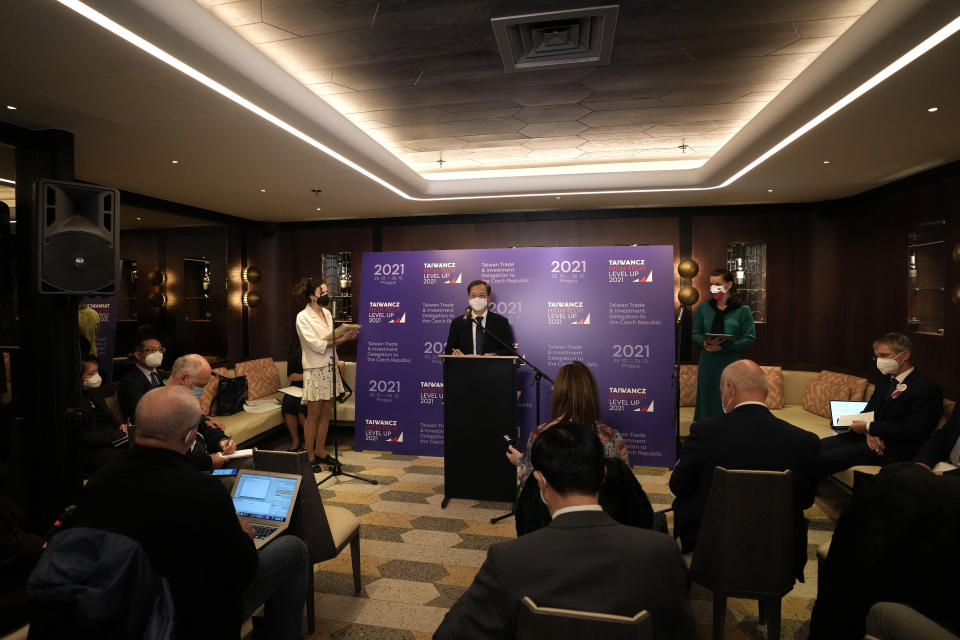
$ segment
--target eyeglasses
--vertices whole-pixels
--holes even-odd
[[[137,351],[145,354],[160,353],[166,352],[164,347],[157,347],[159,348],[141,349]]]
[[[899,352],[894,354],[882,354],[878,355],[876,354],[872,356],[872,361],[876,362],[880,358],[895,358],[904,352]]]

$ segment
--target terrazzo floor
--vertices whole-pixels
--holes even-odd
[[[319,486],[324,503],[349,509],[361,519],[361,547],[362,594],[354,595],[350,551],[346,548],[338,558],[315,565],[317,628],[311,639],[429,639],[447,611],[471,583],[491,544],[515,537],[515,525],[512,517],[491,525],[490,518],[509,512],[511,504],[452,499],[445,510],[440,505],[443,495],[443,458],[395,455],[347,450],[341,453],[344,471],[380,481],[376,486],[340,475]],[[810,521],[809,554],[804,583],[798,583],[782,602],[782,638],[806,638],[817,589],[816,547],[830,538],[836,519],[849,497],[829,483],[822,483],[816,503],[805,514]],[[728,600],[725,639],[765,638],[765,628],[759,624],[756,601],[733,599]],[[663,469],[636,468],[635,473],[656,510],[668,507],[673,498],[667,485],[669,474]],[[693,584],[690,596],[701,639],[711,638],[712,603],[710,591]],[[329,474],[317,473],[318,481]]]

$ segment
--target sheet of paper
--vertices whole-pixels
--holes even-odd
[[[874,421],[874,411],[856,414],[844,415],[837,418],[837,426],[849,427],[855,421],[862,421],[868,423]]]
[[[247,449],[240,449],[236,450],[233,454],[225,455],[226,458],[231,459],[245,458],[253,456],[253,451],[252,447]]]
[[[291,396],[296,397],[302,397],[303,393],[303,387],[289,386],[288,387],[280,388],[278,391]]]
[[[353,330],[358,330],[362,327],[358,324],[343,324],[336,328],[334,334],[337,339],[346,333]]]

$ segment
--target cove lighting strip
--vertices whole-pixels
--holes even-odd
[[[7,179],[3,178],[0,178],[0,183],[5,183],[9,184],[14,185],[16,184],[14,180]]]
[[[78,0],[57,0],[62,4],[174,68],[368,178],[407,200],[423,202],[564,196],[703,191],[726,188],[796,140],[953,35],[960,29],[960,15],[879,72],[749,163],[720,184],[703,187],[688,187],[563,191],[478,195],[421,197],[413,196],[260,107]]]

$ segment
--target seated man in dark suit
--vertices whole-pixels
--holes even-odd
[[[542,433],[533,444],[531,455],[536,481],[553,519],[548,526],[514,540],[493,545],[469,590],[455,603],[435,633],[434,639],[456,639],[513,638],[522,597],[529,596],[537,605],[629,616],[646,609],[650,614],[656,640],[696,638],[696,630],[687,596],[686,568],[674,543],[664,534],[618,524],[602,511],[598,503],[598,491],[603,478],[602,448],[598,439],[587,427],[563,421]]]
[[[275,638],[301,638],[302,616],[309,573],[308,552],[303,541],[292,535],[279,537],[257,551],[252,539],[254,532],[249,523],[239,519],[229,495],[217,478],[212,478],[190,467],[184,456],[196,437],[196,428],[201,416],[198,402],[189,391],[177,385],[152,390],[144,395],[137,407],[135,447],[98,472],[80,494],[71,526],[91,527],[125,535],[137,541],[149,558],[153,570],[168,579],[175,608],[175,638],[238,638],[243,620],[266,602],[264,637]]]
[[[856,465],[880,465],[913,459],[933,431],[942,413],[942,393],[937,384],[916,370],[911,359],[912,343],[903,333],[889,333],[874,341],[873,346],[877,368],[885,377],[878,382],[864,412],[875,412],[872,422],[854,421],[847,432],[821,440],[821,475],[826,476]]]
[[[117,400],[120,408],[121,418],[124,422],[128,422],[134,417],[137,404],[142,396],[148,391],[163,384],[158,375],[157,368],[162,363],[164,349],[159,339],[155,335],[144,334],[139,336],[133,354],[136,365],[119,380],[117,391]]]
[[[683,553],[689,553],[695,549],[715,467],[720,466],[731,469],[782,471],[789,470],[793,473],[795,518],[796,576],[802,581],[802,570],[806,560],[806,522],[802,510],[812,505],[817,491],[819,442],[815,435],[775,417],[763,403],[768,391],[767,379],[762,369],[752,360],[740,360],[727,366],[721,374],[720,389],[724,415],[713,417],[693,424],[668,485],[674,495],[675,533],[681,540]]]
[[[941,428],[936,430],[920,450],[914,460],[919,465],[928,469],[939,475],[945,474],[960,477],[960,412],[955,407],[945,425]]]
[[[486,355],[513,355],[513,350],[502,345],[493,337],[487,334],[493,333],[508,345],[514,345],[514,335],[508,319],[487,309],[490,300],[491,286],[483,280],[475,280],[468,285],[468,301],[470,308],[469,315],[480,322],[486,332],[480,330],[472,320],[467,318],[467,313],[454,319],[451,323],[445,352],[449,355],[463,355],[467,354]]]

